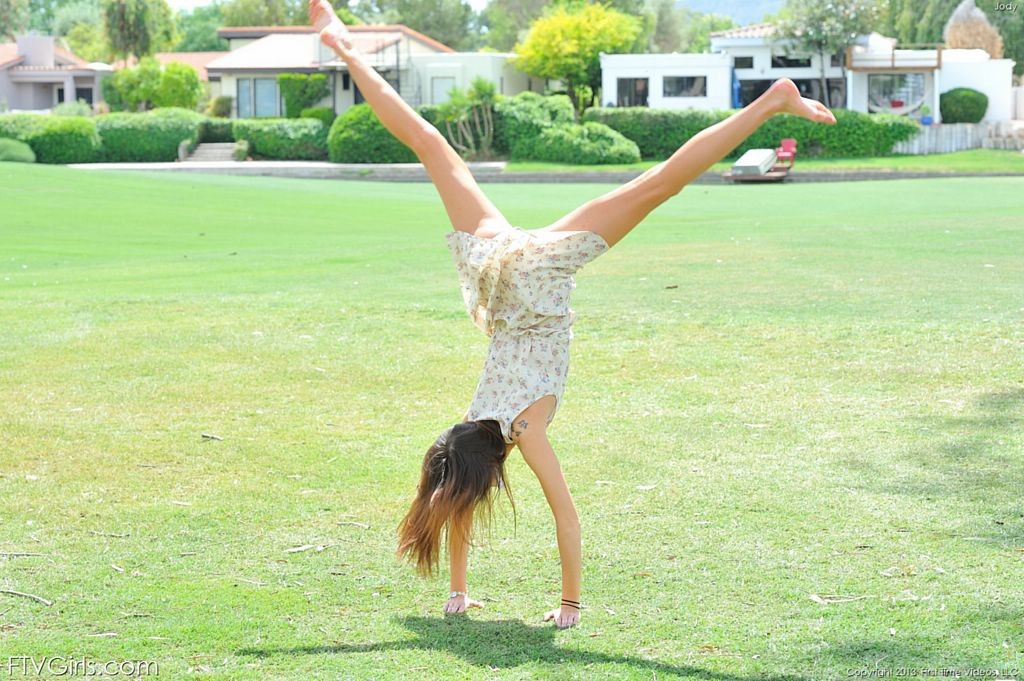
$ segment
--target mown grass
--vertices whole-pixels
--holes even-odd
[[[422,453],[441,429],[460,419],[472,394],[487,342],[467,318],[443,234],[450,227],[431,185],[77,171],[65,168],[0,164],[0,551],[42,555],[0,558],[0,588],[38,594],[54,605],[0,593],[0,649],[7,656],[153,660],[166,678],[269,679],[835,679],[910,670],[1000,670],[1005,679],[1024,666],[1024,327],[1024,229],[1019,205],[1024,179],[1009,178],[689,188],[658,209],[626,240],[579,272],[573,306],[578,314],[569,387],[550,432],[585,528],[582,626],[560,632],[539,619],[560,597],[558,554],[550,515],[538,483],[518,454],[509,465],[519,524],[503,501],[493,536],[470,554],[469,591],[488,605],[467,615],[442,616],[448,575],[424,582],[394,560],[395,528],[412,495]],[[611,185],[487,185],[485,190],[515,224],[531,228],[552,221]]]
[[[798,156],[793,172],[842,172],[862,170],[916,172],[957,173],[987,173],[1024,174],[1024,153],[1008,150],[977,149],[944,154],[918,155],[897,155],[881,157],[842,159],[818,159]],[[642,161],[637,163],[595,166],[582,166],[541,162],[511,161],[506,168],[506,172],[575,172],[644,170],[657,164],[661,161]],[[717,163],[711,168],[711,172],[726,172],[731,166],[731,161]]]

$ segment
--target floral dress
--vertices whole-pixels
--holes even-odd
[[[569,307],[570,294],[575,287],[574,272],[610,248],[598,233],[587,231],[531,232],[516,227],[488,239],[457,230],[448,232],[446,238],[458,272],[463,296],[470,318],[491,340],[485,364],[473,399],[466,414],[469,420],[495,419],[499,424],[506,443],[513,443],[511,428],[514,418],[539,399],[550,394],[557,399],[548,424],[560,405],[568,370],[570,344],[575,313]]]

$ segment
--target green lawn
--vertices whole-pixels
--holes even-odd
[[[579,272],[573,306],[578,315],[569,385],[550,434],[582,518],[585,542],[582,626],[562,632],[539,620],[561,595],[553,522],[537,480],[517,453],[508,470],[519,522],[502,501],[493,536],[470,554],[470,592],[488,607],[444,618],[447,573],[426,582],[394,559],[395,528],[412,496],[423,452],[440,430],[462,418],[486,352],[486,339],[468,320],[443,234],[450,226],[431,185],[86,171],[0,163],[0,551],[42,554],[0,558],[0,588],[36,594],[53,605],[0,593],[0,648],[6,656],[152,660],[163,678],[300,679],[841,679],[951,669],[1019,678],[1024,666],[1024,246],[1020,177],[689,188],[655,211],[635,233]],[[486,185],[488,194],[516,225],[541,227],[612,185]]]
[[[946,154],[918,155],[898,155],[883,157],[844,159],[816,159],[797,156],[794,171],[837,172],[858,170],[919,171],[950,173],[1024,173],[1024,152],[987,149],[976,149]],[[655,165],[660,161],[644,161],[636,163],[600,166],[583,166],[538,162],[508,162],[506,172],[534,172],[538,171],[561,172],[577,171],[644,170]],[[711,170],[715,172],[725,172],[732,166],[730,161],[716,164]]]

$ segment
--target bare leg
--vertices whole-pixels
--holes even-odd
[[[397,138],[412,150],[420,160],[438,191],[454,228],[459,230],[486,236],[510,227],[509,223],[482,191],[464,162],[443,136],[404,101],[387,81],[368,64],[351,42],[350,35],[327,0],[309,0],[310,21],[320,33],[321,41],[336,52],[347,64],[352,78],[384,126]]]
[[[636,178],[609,193],[592,200],[544,229],[550,231],[593,231],[602,236],[609,245],[614,245],[638,224],[656,207],[679,192],[688,184],[729,153],[754,132],[764,121],[778,113],[792,113],[821,123],[834,124],[836,119],[822,103],[800,97],[798,88],[788,79],[780,79],[754,102],[722,121],[703,130],[688,140],[667,160],[649,169]]]

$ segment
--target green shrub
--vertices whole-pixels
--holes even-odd
[[[59,116],[92,116],[93,112],[92,106],[83,99],[78,99],[77,101],[71,102],[63,102],[52,108],[52,115]]]
[[[250,152],[249,143],[245,140],[237,140],[233,150],[233,160],[238,161],[244,161],[248,159]]]
[[[184,140],[200,140],[200,129],[206,119],[200,114],[183,109],[168,108],[146,113],[112,113],[96,117],[96,123],[102,143],[102,159],[109,162],[159,162],[173,161],[177,158],[179,144]]]
[[[940,94],[940,115],[943,123],[978,123],[983,119],[988,107],[988,97],[982,92],[968,88],[956,88]]]
[[[635,143],[604,124],[588,121],[581,124],[562,124],[549,126],[543,129],[534,148],[533,160],[586,165],[622,163],[632,163],[640,160],[639,149]]]
[[[235,119],[231,132],[236,140],[243,139],[248,141],[253,158],[292,160],[324,160],[327,156],[327,129],[320,120],[306,118],[302,119]]]
[[[536,158],[535,149],[542,129],[553,125],[574,123],[573,105],[566,95],[557,95],[546,97],[532,91],[525,91],[513,97],[502,97],[496,103],[494,109],[494,139],[493,146],[495,153],[508,154],[514,159]]]
[[[776,148],[783,137],[797,139],[799,155],[830,157],[863,157],[889,154],[895,143],[911,138],[919,129],[917,122],[906,117],[862,113],[839,109],[834,111],[838,125],[824,125],[791,115],[774,116],[728,155],[734,157],[751,148]],[[733,111],[668,110],[630,107],[626,108],[593,108],[584,113],[584,120],[603,122],[638,144],[642,158],[665,160],[697,132],[728,117]]]
[[[415,153],[395,137],[382,125],[368,103],[362,103],[351,107],[335,119],[328,136],[328,146],[329,158],[332,162],[343,163],[413,163],[417,161]]]
[[[205,112],[208,116],[220,118],[230,118],[232,110],[233,97],[229,96],[220,96],[211,100],[208,104]]]
[[[201,124],[199,142],[224,143],[235,141],[232,133],[233,121],[229,119],[219,118],[206,118]]]
[[[312,118],[321,120],[327,130],[329,130],[336,116],[334,110],[329,107],[314,107],[312,108],[306,108],[301,111],[300,118]]]
[[[192,66],[178,62],[171,62],[164,66],[160,75],[158,84],[152,98],[152,102],[155,107],[182,107],[188,109],[195,109],[203,92],[203,85],[196,71]]]
[[[95,161],[99,150],[99,139],[94,119],[85,117],[55,116],[32,114],[10,114],[0,116],[0,137],[15,139],[28,145],[34,153],[38,162],[55,164],[76,163],[85,163]]]
[[[23,142],[14,139],[0,138],[0,162],[12,162],[35,163],[36,157],[30,146]]]
[[[302,110],[313,106],[330,93],[326,74],[310,74],[284,73],[278,75],[277,79],[281,96],[284,102],[286,118],[299,118]]]

